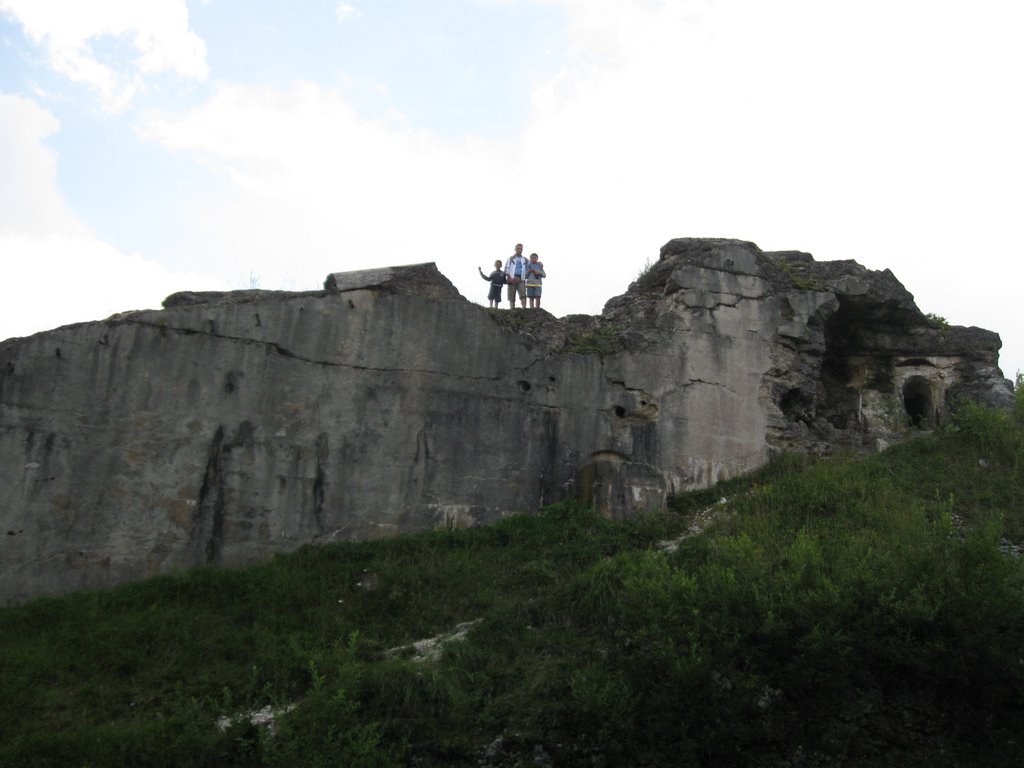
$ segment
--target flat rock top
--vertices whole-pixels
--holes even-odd
[[[377,268],[329,274],[325,280],[324,287],[328,292],[335,293],[372,288],[407,295],[416,295],[434,298],[461,298],[461,295],[451,282],[438,270],[434,262]]]

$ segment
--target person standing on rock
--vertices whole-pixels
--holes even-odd
[[[485,275],[479,267],[478,268],[481,277],[490,282],[490,289],[488,296],[489,306],[496,309],[500,307],[501,297],[501,288],[506,282],[506,277],[500,260],[494,262],[494,269],[490,275]]]
[[[541,303],[542,281],[546,274],[544,269],[544,265],[539,260],[538,253],[532,253],[526,271],[525,283],[526,285],[526,294],[528,299],[530,308],[540,308]]]
[[[505,270],[508,286],[507,294],[511,309],[515,309],[515,297],[518,295],[522,307],[526,308],[526,293],[525,284],[526,270],[529,263],[527,258],[523,254],[523,245],[518,243],[515,247],[515,253],[506,261]]]

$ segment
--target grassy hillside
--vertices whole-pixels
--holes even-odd
[[[785,458],[758,475],[677,499],[671,514],[624,524],[606,521],[583,509],[564,505],[481,529],[303,550],[260,567],[230,572],[201,570],[107,591],[42,600],[0,612],[0,766],[586,766],[1021,765],[1024,752],[1024,564],[1009,544],[1024,541],[1024,406],[1011,415],[968,406],[948,431],[919,437],[876,457]],[[458,630],[462,635],[429,651],[412,643]],[[250,722],[261,708],[275,717],[270,726]]]

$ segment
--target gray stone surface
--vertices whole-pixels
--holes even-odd
[[[942,423],[959,395],[1003,406],[1012,400],[1011,385],[997,369],[998,335],[978,329],[933,327],[891,272],[870,272],[854,262],[816,263],[806,253],[766,253],[741,241],[680,239],[666,244],[657,263],[599,316],[555,318],[543,310],[488,310],[466,301],[431,263],[329,275],[321,292],[175,293],[160,311],[133,312],[0,343],[0,603],[101,586],[202,564],[239,565],[308,544],[482,524],[575,495],[615,518],[661,506],[668,495],[756,469],[778,450],[826,451],[838,444],[866,447],[897,440],[911,419],[925,426]]]

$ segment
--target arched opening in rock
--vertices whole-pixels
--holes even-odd
[[[911,423],[915,426],[922,427],[934,426],[935,420],[935,411],[932,398],[931,387],[927,379],[922,376],[912,376],[903,384],[902,393],[904,407]]]

